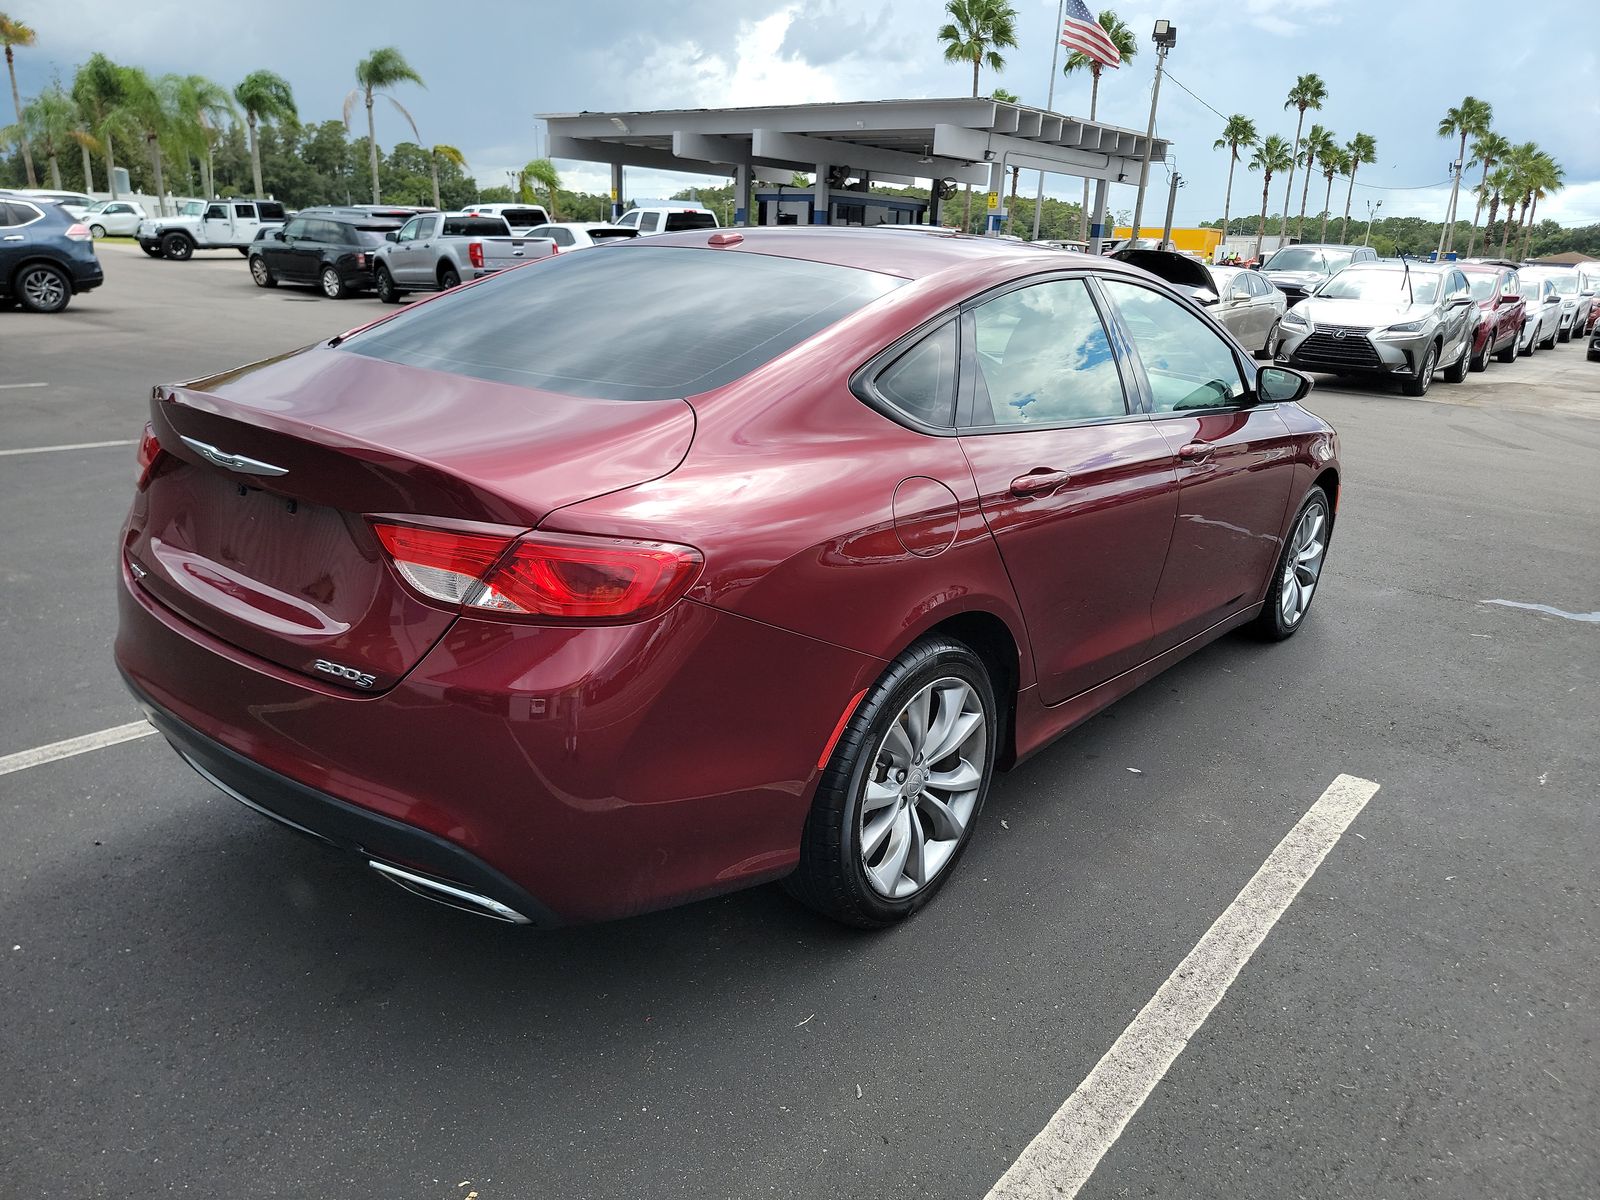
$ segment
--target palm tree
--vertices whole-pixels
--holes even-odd
[[[1483,169],[1480,185],[1476,190],[1477,198],[1467,256],[1471,257],[1475,251],[1478,235],[1478,222],[1486,197],[1490,192],[1489,183],[1490,168],[1510,151],[1511,145],[1505,137],[1491,131],[1485,131],[1479,135],[1473,146],[1473,158],[1482,163]],[[1487,244],[1487,231],[1485,231],[1485,244]]]
[[[122,96],[120,115],[130,129],[144,142],[151,161],[154,189],[160,214],[166,215],[166,196],[164,178],[163,143],[172,141],[176,128],[171,81],[176,77],[166,76],[155,82],[143,69],[136,67],[118,67]]]
[[[1222,223],[1224,237],[1228,235],[1232,183],[1235,167],[1240,158],[1240,147],[1254,147],[1259,140],[1259,134],[1253,121],[1240,113],[1227,119],[1222,137],[1214,141],[1214,150],[1228,149],[1230,156],[1230,163]]]
[[[442,208],[438,171],[438,163],[441,158],[465,170],[467,166],[463,153],[456,147],[445,144],[433,145],[429,152],[432,180],[433,202],[435,208]]]
[[[1529,181],[1541,152],[1537,144],[1530,141],[1514,146],[1507,156],[1511,178],[1511,184],[1506,194],[1508,207],[1507,216],[1500,249],[1500,257],[1506,257],[1512,235],[1513,225],[1512,213],[1520,202],[1522,212],[1515,218],[1518,231],[1532,199],[1532,191]]]
[[[1305,112],[1309,109],[1320,111],[1323,101],[1327,99],[1326,84],[1314,72],[1299,76],[1288,94],[1284,109],[1295,108],[1299,111],[1295,136],[1290,153],[1290,160],[1287,167],[1288,175],[1280,234],[1287,234],[1287,216],[1292,200],[1292,187],[1296,162],[1299,155],[1301,133]]]
[[[257,129],[261,121],[288,121],[298,123],[298,116],[290,85],[281,77],[271,71],[257,70],[247,75],[234,89],[234,98],[244,112],[253,174],[254,196],[265,196]]]
[[[1347,157],[1349,182],[1340,238],[1341,243],[1348,243],[1347,233],[1356,171],[1361,163],[1375,162],[1376,140],[1369,134],[1359,133],[1343,148]]]
[[[16,79],[13,46],[29,47],[35,44],[37,36],[34,29],[0,11],[0,42],[4,47],[4,53],[9,75],[14,108],[20,130],[20,143],[26,174],[27,183],[30,188],[38,186]]]
[[[1490,189],[1488,218],[1484,226],[1484,247],[1487,252],[1490,245],[1492,227],[1503,198],[1507,196],[1515,183],[1516,178],[1509,164],[1502,163],[1486,176],[1483,185]],[[1509,208],[1507,225],[1509,226]]]
[[[58,158],[74,141],[85,148],[98,149],[98,144],[92,136],[79,128],[78,112],[70,96],[56,82],[42,92],[22,110],[22,122],[0,129],[0,140],[21,144],[26,137],[39,145],[49,165],[51,187],[61,189],[62,183]]]
[[[1324,205],[1318,242],[1326,242],[1331,200],[1331,188],[1335,176],[1344,173],[1350,169],[1348,152],[1336,145],[1331,145],[1322,155],[1321,160],[1326,184]]]
[[[1262,170],[1263,177],[1262,205],[1254,257],[1259,263],[1266,227],[1270,184],[1275,173],[1289,169],[1292,165],[1293,157],[1290,144],[1277,135],[1269,135],[1256,149],[1246,167],[1250,170]]]
[[[176,86],[177,113],[184,131],[184,140],[200,152],[203,193],[208,200],[215,196],[213,162],[215,139],[225,121],[238,115],[226,88],[203,76],[192,74],[178,78]]]
[[[1455,161],[1466,167],[1465,150],[1468,137],[1487,134],[1492,118],[1492,107],[1488,102],[1479,100],[1469,95],[1464,98],[1460,106],[1449,108],[1439,123],[1437,131],[1439,137],[1459,136],[1460,141]],[[1456,169],[1440,249],[1445,253],[1452,247],[1456,207],[1462,170]]]
[[[380,203],[379,155],[375,132],[373,109],[375,95],[385,95],[407,121],[419,143],[416,124],[407,110],[384,90],[401,83],[410,82],[426,88],[422,79],[395,47],[384,47],[376,50],[358,63],[356,74],[358,85],[346,98],[343,111],[345,127],[349,127],[352,110],[358,99],[364,100],[369,132],[370,167],[372,176],[372,200],[375,205]]]
[[[548,191],[550,220],[557,220],[557,192],[561,185],[559,174],[551,161],[547,157],[529,161],[518,174],[518,192],[524,203],[531,203],[535,200],[534,183],[543,186]]]
[[[122,132],[125,125],[123,79],[119,68],[103,54],[96,52],[78,69],[74,78],[71,93],[91,131],[97,134],[105,161],[109,189],[113,199],[117,198],[113,136]]]
[[[1097,21],[1114,45],[1122,62],[1128,62],[1138,54],[1138,38],[1113,10],[1108,9],[1098,13]],[[1089,121],[1096,119],[1098,91],[1104,65],[1099,61],[1075,50],[1066,59],[1062,73],[1069,78],[1078,71],[1087,70],[1091,77],[1091,96],[1089,110]],[[1089,217],[1089,181],[1084,179],[1080,220],[1080,239],[1087,241]]]
[[[1322,161],[1324,154],[1337,150],[1337,142],[1333,134],[1320,124],[1314,123],[1306,137],[1301,162],[1305,169],[1302,190],[1302,198],[1296,232],[1297,240],[1303,241],[1305,214],[1310,179],[1317,163]]]
[[[971,62],[973,73],[972,97],[979,97],[979,69],[985,64],[994,72],[1004,71],[1005,61],[998,49],[1016,47],[1016,11],[1004,0],[947,0],[945,12],[952,19],[938,30],[937,39],[944,43],[944,57],[947,62]],[[963,232],[970,227],[972,189],[970,183],[965,190]]]
[[[1564,169],[1548,154],[1541,152],[1536,158],[1528,180],[1532,200],[1532,204],[1523,233],[1520,259],[1525,259],[1531,254],[1533,233],[1538,201],[1564,187]]]

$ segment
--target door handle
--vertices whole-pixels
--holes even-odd
[[[3,237],[0,237],[0,241],[12,242],[13,241],[24,241],[24,235],[16,234],[18,235],[7,235]]]
[[[1177,454],[1181,460],[1196,464],[1204,463],[1211,458],[1214,452],[1214,448],[1211,444],[1200,442],[1192,442],[1181,446]]]
[[[1022,496],[1033,495],[1052,491],[1070,482],[1070,473],[1040,468],[1011,480],[1010,489],[1013,495]]]

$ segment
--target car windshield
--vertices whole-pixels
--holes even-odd
[[[1558,293],[1568,296],[1576,295],[1578,291],[1576,273],[1569,272],[1559,275],[1553,276],[1552,280]]]
[[[1349,264],[1352,256],[1350,252],[1328,251],[1302,247],[1286,247],[1276,252],[1266,264],[1264,270],[1318,272],[1331,275]]]
[[[177,212],[179,216],[197,216],[201,215],[205,207],[204,203],[199,201],[191,201],[183,203],[179,206]]]
[[[1490,275],[1472,274],[1467,276],[1469,282],[1470,292],[1473,299],[1479,301],[1490,299],[1498,289],[1498,278]]]
[[[1405,272],[1392,270],[1352,270],[1341,273],[1323,285],[1316,295],[1323,299],[1378,300],[1393,300],[1408,294]],[[1418,303],[1431,303],[1437,296],[1440,276],[1413,271],[1410,275],[1410,294]]]
[[[111,201],[99,201],[88,207],[85,214],[97,214],[104,211]]]
[[[604,254],[564,254],[526,268],[507,272],[413,308],[342,343],[349,351],[392,362],[580,397],[622,400],[651,400],[691,396],[732,382],[906,282],[901,278],[855,268],[773,256],[704,249],[654,247],[636,241]]]

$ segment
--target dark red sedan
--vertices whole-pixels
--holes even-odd
[[[1515,362],[1520,337],[1527,319],[1525,302],[1522,296],[1516,271],[1496,265],[1462,263],[1457,266],[1465,276],[1478,309],[1469,358],[1471,371],[1485,371],[1492,355],[1503,363]]]
[[[249,807],[346,850],[408,890],[489,917],[540,924],[609,918],[782,877],[803,901],[848,923],[884,926],[925,904],[968,844],[993,775],[1235,626],[1281,640],[1303,624],[1324,563],[1340,491],[1336,435],[1301,405],[1306,377],[1255,363],[1208,315],[1147,274],[1112,261],[963,236],[858,230],[764,229],[679,234],[561,256],[440,295],[349,335],[210,379],[155,389],[137,491],[121,542],[118,665],[153,723],[203,776]]]

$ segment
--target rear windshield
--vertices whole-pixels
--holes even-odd
[[[374,247],[383,245],[387,240],[387,234],[395,230],[398,226],[390,224],[381,226],[362,226],[357,228],[357,241],[359,245]]]
[[[506,236],[508,232],[506,222],[499,217],[487,216],[467,216],[465,217],[446,217],[444,224],[444,236]]]
[[[648,246],[646,239],[603,254],[568,254],[498,275],[405,312],[342,343],[350,351],[397,363],[581,397],[644,400],[684,397],[714,389],[739,378],[905,282],[898,278],[848,267],[741,252]]]
[[[706,212],[675,212],[666,214],[665,232],[673,232],[717,227],[715,216]]]
[[[548,223],[549,218],[545,211],[537,208],[509,208],[501,211],[501,216],[511,227],[529,227],[535,225]]]
[[[638,237],[638,230],[631,228],[618,227],[614,228],[590,229],[586,231],[592,240],[599,241],[610,239],[624,239]]]

